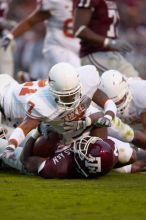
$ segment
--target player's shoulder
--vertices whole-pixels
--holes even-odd
[[[146,89],[146,80],[144,80],[140,78],[136,77],[137,78],[133,77],[135,78],[129,78],[128,81],[129,87],[132,93],[133,98],[137,98],[135,99],[140,100],[145,99],[146,101],[146,94],[142,91],[145,91]]]
[[[78,68],[77,69],[77,73],[78,71],[80,81],[82,85],[82,92],[83,94],[87,94],[91,92],[89,91],[96,91],[97,88],[99,84],[100,79],[99,78],[99,74],[95,66],[93,65],[84,65],[86,66],[82,66]]]
[[[53,96],[52,95],[48,88],[49,87],[45,87],[43,88],[34,94],[30,96],[27,100],[26,110],[26,114],[30,117],[37,118],[44,117],[48,117],[53,114],[53,113],[56,109],[56,103]],[[31,108],[31,112],[30,110]]]
[[[92,76],[91,78],[95,76],[96,76],[96,80],[98,76],[98,81],[99,79],[99,74],[95,66],[93,65],[83,65],[85,66],[81,66],[77,68],[77,72],[79,75],[80,80],[83,80],[81,79],[86,78]]]
[[[65,147],[65,148],[59,150],[55,152],[55,154],[50,158],[49,158],[41,164],[38,171],[39,175],[45,178],[67,178],[71,176],[74,172],[75,163],[73,153],[69,147]]]

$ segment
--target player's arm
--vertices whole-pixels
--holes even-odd
[[[14,39],[20,36],[31,29],[33,27],[37,24],[49,18],[51,15],[49,11],[43,11],[39,9],[41,8],[37,8],[37,9],[33,11],[30,15],[23,20],[16,26],[10,31],[12,32],[10,32],[3,37],[2,42],[2,46],[4,49],[8,49],[7,48],[13,39]]]
[[[9,139],[9,145],[14,145],[16,147],[23,141],[28,133],[33,129],[37,127],[40,122],[38,119],[33,119],[28,116],[26,116],[22,123],[14,130]]]
[[[40,135],[36,129],[35,129],[32,135],[28,140],[25,145],[20,156],[20,160],[24,166],[28,171],[33,173],[36,174],[38,173],[38,169],[40,165],[41,165],[44,160],[45,162],[45,158],[40,157],[36,156],[33,156],[32,151],[33,153],[33,147],[36,140],[39,135]]]
[[[109,126],[111,126],[111,122],[114,117],[116,116],[117,110],[115,103],[110,99],[108,97],[104,92],[99,89],[97,89],[94,94],[92,100],[94,102],[104,110],[104,117],[101,117],[98,121],[99,124],[104,125],[108,127]]]
[[[74,25],[74,34],[75,36],[80,38],[83,39],[90,41],[92,43],[100,44],[103,45],[104,43],[105,38],[102,36],[95,33],[95,32],[88,28],[88,26],[90,22],[91,17],[93,12],[91,8],[76,8],[74,12],[74,21],[73,19]]]
[[[87,41],[93,44],[96,44],[104,47],[108,49],[117,51],[126,52],[130,52],[132,49],[131,45],[126,41],[124,40],[119,39],[115,40],[109,38],[105,36],[101,36],[101,35],[95,33],[95,32],[88,28],[92,15],[94,9],[91,5],[87,8],[86,4],[86,0],[84,4],[83,1],[82,2],[82,6],[81,8],[77,6],[76,7],[74,11],[74,33],[75,37],[78,37]],[[84,5],[84,8],[83,6]]]
[[[49,11],[42,11],[38,8],[31,13],[33,14],[31,14],[26,18],[19,23],[16,27],[12,29],[11,33],[13,36],[15,38],[20,36],[24,33],[28,31],[37,24],[49,18],[51,15]]]
[[[32,129],[37,127],[40,122],[37,118],[37,121],[36,119],[32,119],[27,116],[26,117],[22,123],[13,131],[10,137],[8,142],[8,146],[6,147],[4,152],[1,155],[2,159],[3,158],[9,159],[7,158],[15,159],[15,147],[16,149],[18,145],[24,140],[26,136]]]

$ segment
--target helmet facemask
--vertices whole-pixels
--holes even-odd
[[[94,157],[89,153],[88,152],[90,144],[94,144],[98,141],[103,141],[103,140],[97,137],[86,136],[88,137],[84,137],[80,140],[74,143],[73,149],[74,153],[74,158],[77,165],[77,168],[80,173],[85,177],[88,177],[90,175],[96,175],[97,173],[100,174],[101,172],[101,158],[99,157]]]
[[[75,107],[79,105],[81,96],[81,85],[79,84],[78,86],[70,91],[61,91],[63,92],[55,90],[54,91],[53,87],[51,88],[50,86],[49,90],[51,91],[55,98],[55,100],[59,106],[59,107],[64,109],[65,110],[71,110],[75,108]]]

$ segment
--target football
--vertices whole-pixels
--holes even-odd
[[[51,132],[48,137],[47,140],[44,136],[40,136],[35,142],[33,148],[33,155],[36,156],[42,157],[45,158],[52,156],[56,150],[58,145],[59,139],[59,135],[56,133]]]

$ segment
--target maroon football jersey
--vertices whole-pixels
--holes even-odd
[[[55,152],[55,154],[51,157],[50,157],[43,163],[43,167],[39,173],[38,175],[44,178],[83,178],[84,176],[82,172],[82,175],[78,168],[78,166],[75,161],[75,158],[72,146],[69,147],[65,147]],[[104,139],[105,142],[109,144],[112,148],[114,152],[113,163],[113,167],[118,161],[118,154],[115,147],[115,143],[112,140],[108,139]],[[107,163],[109,162],[108,160]]]
[[[43,169],[40,171],[38,175],[44,178],[75,178],[79,175],[76,170],[76,166],[74,158],[74,154],[71,149],[71,147],[66,147],[68,148],[64,148],[61,150],[56,152],[52,157],[47,159],[45,162]]]
[[[89,28],[97,34],[102,36],[105,38],[109,37],[107,38],[116,39],[117,37],[117,26],[119,22],[119,14],[117,8],[117,6],[114,0],[113,1],[105,0],[73,0],[73,8],[75,11],[75,8],[86,8],[84,9],[90,8],[93,12],[92,11],[92,16],[89,24],[88,27]],[[97,45],[89,42],[85,40],[81,39],[81,45],[80,56],[82,57],[88,55],[88,54],[100,51],[106,51],[108,50],[101,45]]]

